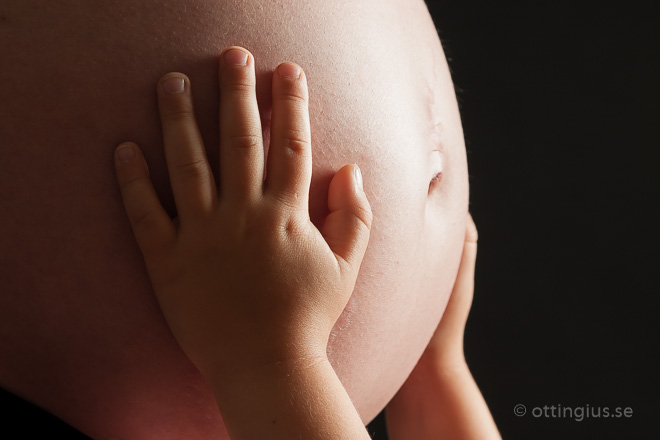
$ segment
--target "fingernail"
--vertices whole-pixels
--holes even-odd
[[[246,52],[236,49],[232,49],[224,53],[225,61],[229,64],[239,65],[243,65],[243,66],[247,64],[248,56]]]
[[[182,93],[184,90],[184,79],[180,77],[170,77],[162,82],[162,86],[163,90],[166,94],[173,94]]]
[[[291,63],[284,63],[279,66],[277,70],[281,77],[290,78],[299,78],[301,73],[300,67],[295,64]]]
[[[131,161],[135,156],[135,152],[131,144],[123,144],[118,147],[117,154],[118,158],[121,163],[127,163]]]
[[[359,166],[355,165],[354,171],[355,177],[355,182],[357,187],[361,190],[363,190],[363,182],[361,172]]]

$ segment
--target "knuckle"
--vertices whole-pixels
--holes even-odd
[[[208,164],[206,160],[202,159],[199,159],[188,162],[182,163],[177,166],[177,171],[180,176],[186,179],[200,179],[208,177],[210,172]]]
[[[153,211],[148,209],[141,209],[133,213],[131,217],[131,222],[133,226],[136,231],[144,232],[153,231],[158,223],[157,217]]]
[[[140,175],[136,175],[132,176],[123,178],[120,184],[123,192],[126,194],[128,194],[139,186],[145,178],[144,176]]]
[[[302,153],[307,151],[310,147],[309,146],[309,142],[307,141],[295,138],[291,138],[285,137],[282,141],[282,143],[285,147],[294,152]]]
[[[369,231],[371,230],[373,215],[370,207],[356,206],[354,212],[355,217],[358,219],[359,223],[365,227]]]
[[[173,122],[184,121],[182,122],[194,121],[194,115],[192,111],[184,109],[185,110],[175,110],[162,113],[162,118],[168,122]]]
[[[286,147],[294,151],[302,152],[310,149],[311,140],[309,134],[306,130],[297,129],[293,128],[287,128],[282,131],[281,137],[281,143]]]
[[[289,189],[282,189],[274,193],[275,203],[278,207],[275,209],[278,211],[284,211],[288,212],[298,210],[299,206],[298,200],[299,196],[296,192]]]
[[[254,149],[255,148],[260,147],[262,141],[261,137],[253,134],[246,135],[236,135],[230,136],[229,141],[230,147],[242,150]]]
[[[289,215],[282,221],[281,226],[281,232],[290,237],[302,237],[305,231],[304,220],[297,215]]]
[[[295,104],[306,105],[307,101],[305,96],[303,92],[298,87],[293,86],[287,89],[289,90],[284,90],[280,93],[278,98],[282,101],[294,103]]]
[[[241,77],[229,79],[226,80],[223,85],[223,90],[226,92],[230,92],[233,94],[243,94],[246,96],[250,94],[254,91],[254,84],[247,78],[241,75]]]

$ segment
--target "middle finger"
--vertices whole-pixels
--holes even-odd
[[[220,120],[221,132],[220,171],[220,190],[222,197],[241,203],[254,201],[260,197],[262,193],[264,166],[264,158],[261,123],[256,96],[256,81],[253,56],[246,50],[236,47],[230,47],[222,55],[219,69],[220,91]]]

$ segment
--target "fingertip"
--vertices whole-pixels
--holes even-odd
[[[471,242],[476,244],[478,240],[478,233],[476,225],[470,213],[468,213],[468,217],[466,227],[466,242]]]
[[[118,146],[115,150],[116,159],[119,164],[127,164],[135,160],[136,154],[136,147],[134,143],[128,142],[124,142]]]
[[[371,229],[372,219],[371,207],[363,191],[357,190],[358,180],[357,172],[360,168],[353,164],[342,167],[335,175],[330,183],[328,198],[328,207],[330,212],[322,229],[322,233],[333,252],[357,272],[367,248]]]
[[[340,169],[330,183],[328,198],[328,207],[331,212],[345,210],[349,212],[364,225],[369,232],[371,228],[372,216],[371,207],[363,188],[362,176],[361,171],[357,164],[346,165]]]
[[[355,189],[359,192],[363,192],[363,180],[361,171],[358,165],[354,163],[353,167],[354,177],[354,185]]]
[[[160,91],[165,95],[175,95],[183,93],[186,89],[186,83],[189,87],[190,82],[189,78],[185,74],[178,72],[171,72],[162,76],[158,82]]]
[[[166,80],[172,77],[176,77],[181,78],[185,80],[188,79],[187,75],[181,72],[176,71],[172,71],[162,75],[158,82],[161,83]]]
[[[357,164],[353,164],[353,186],[355,193],[356,199],[355,201],[358,206],[360,212],[360,216],[370,232],[371,229],[372,215],[370,204],[364,188],[363,176],[360,168]]]
[[[347,204],[351,205],[355,205],[363,209],[371,209],[364,190],[364,184],[361,170],[357,164],[347,164],[338,171],[331,182],[330,186],[333,193],[333,200],[329,200],[331,209],[339,209]]]
[[[277,67],[277,71],[280,77],[287,79],[300,79],[302,74],[302,68],[298,64],[290,62],[286,62],[281,64]]]
[[[243,47],[239,46],[229,46],[223,50],[219,58],[222,62],[231,65],[247,66],[251,64],[250,60],[254,58],[250,51]]]

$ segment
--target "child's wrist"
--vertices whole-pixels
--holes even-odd
[[[323,365],[331,366],[324,350],[311,350],[301,353],[289,353],[279,356],[271,355],[258,360],[247,361],[241,359],[225,364],[221,367],[216,367],[202,373],[215,391],[232,392],[233,389],[242,388],[245,384],[256,383],[271,380],[280,380],[284,378],[304,375],[306,370]]]
[[[236,371],[231,374],[217,374],[206,376],[227,427],[231,425],[240,426],[249,422],[249,418],[254,416],[255,411],[261,413],[271,413],[274,409],[289,405],[288,398],[298,401],[314,394],[319,388],[324,389],[326,385],[321,379],[335,373],[327,357],[319,357],[314,355],[306,358],[284,360],[251,367],[242,372]]]
[[[368,435],[357,411],[326,356],[313,355],[307,358],[298,359],[266,364],[232,378],[221,378],[212,385],[216,400],[229,434],[233,438],[333,438],[369,439]]]

